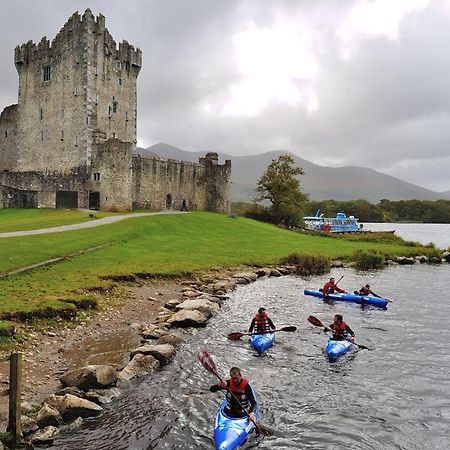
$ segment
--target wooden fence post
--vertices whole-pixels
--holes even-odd
[[[20,352],[12,352],[10,356],[10,368],[9,391],[9,417],[7,430],[13,434],[13,438],[16,443],[20,441],[21,437],[21,405],[22,383],[22,358],[23,354]]]

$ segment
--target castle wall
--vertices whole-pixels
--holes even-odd
[[[92,162],[92,171],[90,181],[90,192],[99,192],[99,208],[104,211],[127,211],[132,209],[132,157],[134,144],[129,142],[123,142],[117,139],[109,139],[109,140],[95,147]]]
[[[180,210],[184,207],[190,210],[197,209],[206,209],[205,167],[199,164],[155,157],[136,155],[133,159],[133,208],[160,209],[169,209]]]
[[[14,170],[16,166],[17,156],[17,104],[6,107],[0,115],[0,171],[7,170]]]
[[[15,171],[71,171],[74,167],[90,165],[95,136],[115,137],[128,142],[136,142],[136,79],[140,70],[142,59],[141,51],[123,41],[118,47],[105,26],[105,18],[100,14],[96,20],[91,11],[87,9],[83,16],[74,13],[50,44],[45,36],[36,46],[32,41],[15,48],[15,63],[19,76],[18,122],[19,150]]]
[[[74,207],[84,208],[88,208],[89,190],[89,184],[86,180],[86,176],[81,168],[78,171],[65,174],[58,172],[51,173],[33,172],[4,172],[0,173],[0,196],[3,200],[0,199],[0,207],[24,207],[55,208],[57,205],[57,196],[63,192],[72,192],[77,198],[77,205]]]

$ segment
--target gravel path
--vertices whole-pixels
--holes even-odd
[[[144,213],[133,213],[116,216],[111,216],[87,222],[62,226],[47,228],[10,232],[0,233],[0,238],[14,237],[62,232],[95,227],[113,223],[131,218],[148,216],[166,214],[183,214],[187,212],[175,211],[160,211],[162,212]]]

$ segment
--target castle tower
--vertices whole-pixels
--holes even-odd
[[[89,173],[93,150],[96,144],[111,138],[117,138],[125,142],[136,143],[137,97],[136,82],[142,63],[142,52],[124,41],[118,46],[105,26],[105,17],[99,14],[96,19],[88,8],[83,15],[73,14],[51,43],[44,37],[37,46],[31,41],[15,48],[15,63],[19,76],[19,91],[16,128],[17,158],[16,164],[7,169],[15,171],[60,172],[65,173],[74,172]]]

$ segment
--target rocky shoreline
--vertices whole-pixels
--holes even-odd
[[[137,286],[120,286],[125,290],[123,303],[92,316],[90,320],[83,320],[74,328],[60,328],[35,334],[24,352],[24,391],[22,409],[22,424],[24,439],[30,447],[51,444],[55,436],[65,427],[72,429],[80,426],[85,418],[98,415],[103,411],[102,405],[112,402],[121,395],[132,381],[163,367],[173,359],[178,348],[192,328],[204,327],[212,316],[219,311],[229,292],[239,285],[251,283],[262,277],[277,277],[298,273],[298,267],[290,265],[256,268],[218,269],[204,272],[191,279],[159,280]],[[418,263],[450,263],[450,252],[444,252],[439,260],[430,260],[424,255],[409,258],[397,257],[387,261],[388,265],[408,265]],[[0,402],[1,418],[5,424],[7,414],[7,403],[4,396]],[[331,267],[352,267],[350,262],[334,261]],[[6,365],[2,366],[0,383],[4,383]]]

